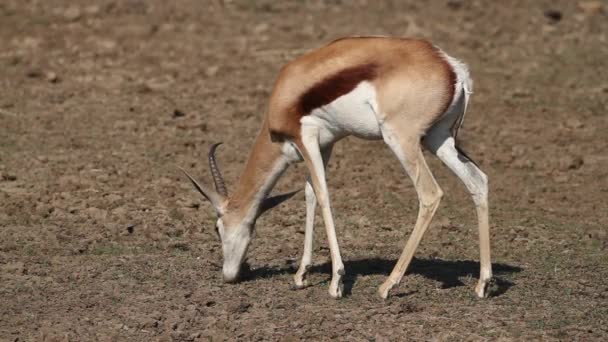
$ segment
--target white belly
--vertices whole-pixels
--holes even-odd
[[[320,139],[321,139],[321,146],[348,135],[352,135],[366,139],[381,139],[381,131],[377,116],[378,108],[376,98],[376,93],[373,85],[368,82],[363,82],[350,92],[336,99],[330,103],[314,110],[308,115],[304,116],[301,120],[302,125],[315,125],[322,128]]]

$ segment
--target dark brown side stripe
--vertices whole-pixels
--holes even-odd
[[[354,89],[360,82],[373,80],[377,75],[378,66],[373,63],[369,63],[361,65],[347,68],[321,81],[304,93],[300,99],[298,107],[301,116],[307,115],[314,109],[321,107],[330,103],[339,97],[348,93]]]

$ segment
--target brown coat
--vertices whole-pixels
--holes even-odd
[[[454,93],[455,74],[437,48],[426,40],[380,37],[360,37],[339,39],[292,61],[281,70],[271,96],[267,115],[269,130],[274,139],[289,138],[297,138],[300,134],[300,119],[314,109],[329,103],[352,90],[362,81],[370,81],[376,88],[380,112],[389,121],[391,116],[401,116],[410,126],[420,130],[425,130],[448,108]]]

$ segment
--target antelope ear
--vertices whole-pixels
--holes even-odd
[[[198,192],[210,202],[214,207],[217,212],[221,214],[223,210],[223,203],[225,202],[226,198],[210,188],[200,184],[182,168],[178,167],[185,175],[190,181]]]
[[[294,195],[300,191],[301,190],[297,190],[292,192],[291,192],[274,196],[272,197],[266,198],[259,208],[257,217],[261,216],[263,213],[269,210],[287,200],[294,196]]]

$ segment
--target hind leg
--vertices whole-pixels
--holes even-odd
[[[413,182],[418,195],[419,203],[419,210],[417,220],[411,235],[395,267],[387,279],[380,287],[378,291],[382,298],[386,299],[391,288],[400,282],[408,267],[418,246],[438,207],[443,193],[435,180],[424,159],[420,144],[420,136],[405,137],[397,134],[384,124],[382,130],[383,136],[385,141],[401,162],[407,173]]]
[[[476,294],[481,298],[488,296],[488,284],[492,277],[492,270],[490,254],[489,227],[488,196],[488,182],[487,177],[465,154],[458,150],[455,144],[454,138],[445,130],[437,129],[439,130],[431,130],[424,140],[424,144],[432,152],[439,157],[439,159],[455,173],[465,185],[475,204],[478,218],[480,253],[480,278],[475,290]]]

